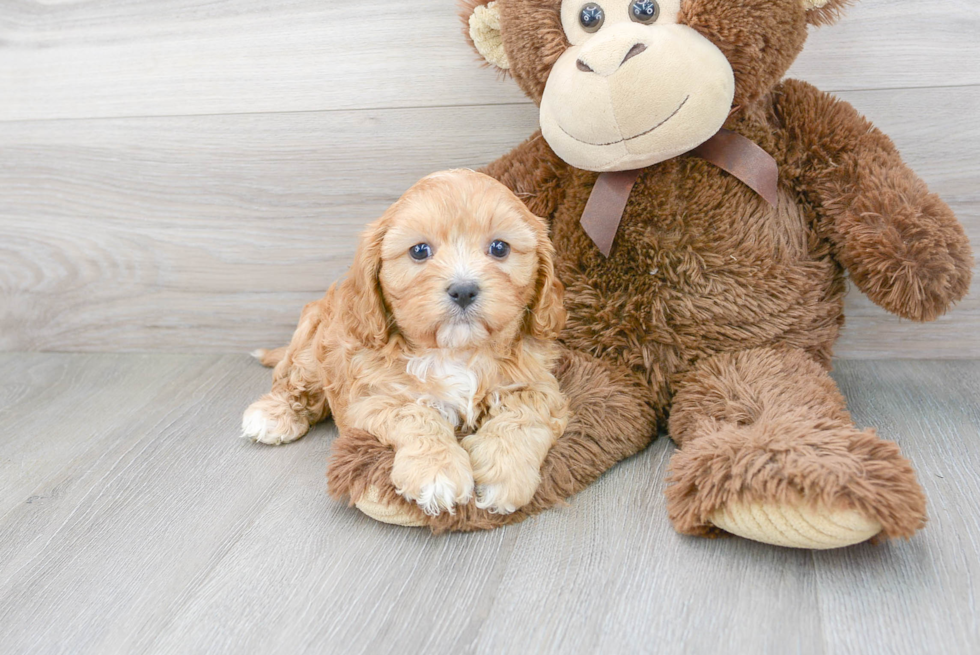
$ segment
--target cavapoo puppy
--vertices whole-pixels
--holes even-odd
[[[416,184],[364,232],[347,278],[333,285],[322,299],[306,306],[290,344],[285,348],[255,353],[265,365],[275,365],[272,391],[250,406],[243,416],[244,436],[274,445],[299,439],[315,423],[332,414],[340,431],[357,428],[371,433],[395,450],[392,481],[399,493],[432,515],[470,501],[475,487],[477,507],[510,514],[530,501],[540,483],[539,467],[567,423],[568,406],[551,371],[557,356],[556,338],[564,323],[563,292],[553,270],[553,249],[543,222],[498,181],[473,171],[457,170],[430,175]]]

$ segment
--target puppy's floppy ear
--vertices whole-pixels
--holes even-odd
[[[564,289],[555,272],[554,263],[554,248],[540,218],[531,216],[540,228],[537,245],[538,267],[534,295],[529,306],[529,312],[525,325],[525,332],[534,337],[544,339],[556,339],[564,326],[566,314],[563,304]]]
[[[347,288],[347,300],[350,310],[346,315],[348,328],[351,334],[369,346],[380,346],[387,340],[389,329],[389,320],[383,297],[379,276],[382,263],[381,248],[387,226],[387,213],[382,218],[370,223],[362,235],[346,282]]]
[[[851,4],[855,0],[800,0],[806,11],[807,23],[813,25],[827,25],[836,22],[840,17],[847,5]]]

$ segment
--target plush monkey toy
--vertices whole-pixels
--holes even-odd
[[[678,447],[671,460],[667,493],[670,519],[679,532],[706,536],[725,531],[764,542],[807,548],[839,547],[872,538],[909,537],[925,523],[925,500],[912,469],[895,444],[854,426],[828,369],[841,324],[846,275],[877,304],[904,318],[926,322],[942,314],[969,289],[972,249],[954,215],[902,161],[892,142],[847,104],[801,81],[781,79],[803,47],[809,26],[833,23],[846,0],[471,0],[464,7],[467,35],[487,63],[508,72],[540,109],[541,131],[484,170],[523,197],[532,211],[549,220],[569,316],[562,341],[567,350],[558,374],[576,416],[544,465],[542,487],[530,505],[509,516],[491,515],[467,505],[452,515],[426,517],[396,494],[388,478],[391,454],[368,434],[345,434],[337,439],[329,476],[334,493],[349,495],[362,510],[380,520],[443,529],[480,529],[520,520],[580,490],[616,461],[642,448],[665,426]]]

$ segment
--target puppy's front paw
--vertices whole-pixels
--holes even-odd
[[[512,497],[510,491],[505,485],[499,484],[478,484],[476,487],[476,507],[487,510],[492,513],[499,514],[511,514],[528,501],[523,502]]]
[[[285,400],[271,395],[267,395],[251,405],[244,413],[242,423],[243,438],[271,445],[278,445],[294,441],[306,434],[310,427],[309,422],[296,414]]]
[[[438,515],[443,509],[453,515],[456,505],[464,505],[472,498],[474,485],[473,475],[466,452],[458,447],[416,453],[396,451],[391,478],[397,492],[410,501],[416,502],[425,513],[432,516]]]
[[[527,459],[510,456],[492,440],[467,437],[462,443],[470,453],[476,486],[476,507],[498,514],[511,514],[531,501],[540,483],[539,467]]]
[[[476,507],[498,514],[511,514],[530,502],[539,484],[539,479],[536,474],[533,479],[526,479],[520,476],[509,476],[509,479],[492,482],[476,477],[480,481],[476,486]]]

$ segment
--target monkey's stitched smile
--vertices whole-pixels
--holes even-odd
[[[672,113],[664,119],[649,129],[641,133],[615,141],[606,143],[594,143],[582,140],[569,133],[560,123],[556,122],[561,130],[571,138],[585,144],[601,147],[614,145],[639,138],[652,132],[660,127],[674,117],[683,107],[691,96],[689,94]]]

